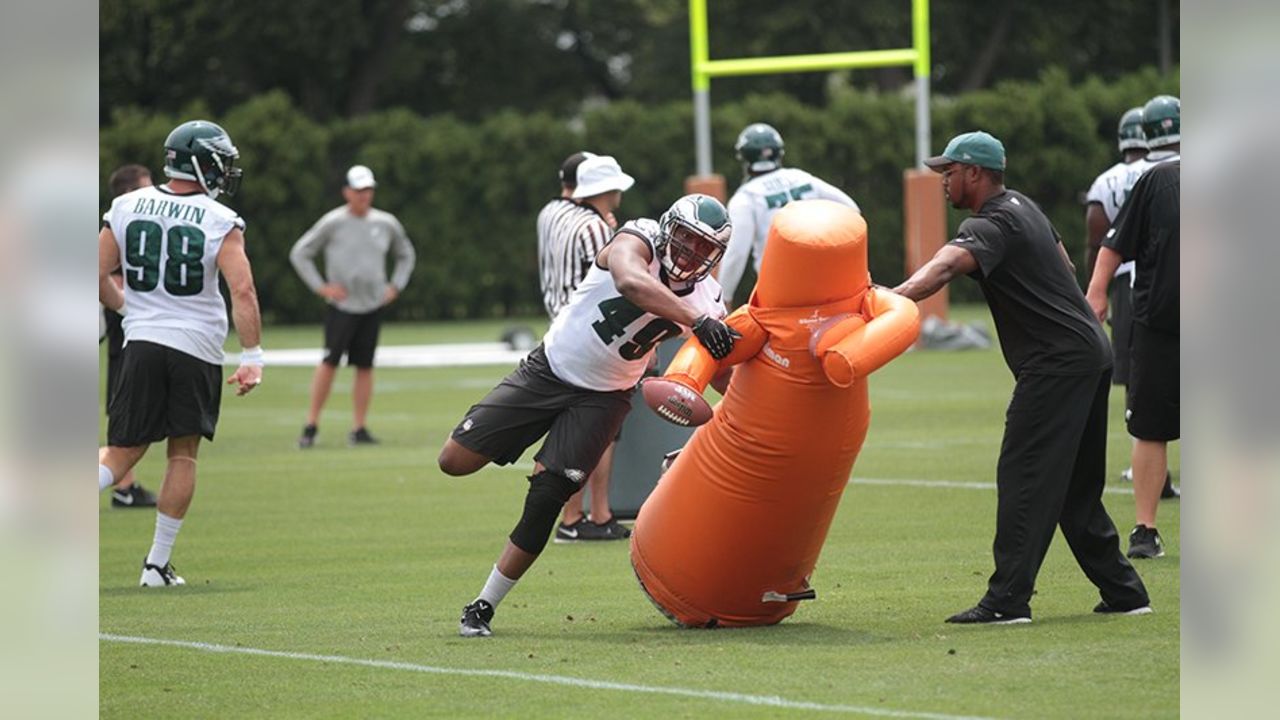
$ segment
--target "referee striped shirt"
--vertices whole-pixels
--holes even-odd
[[[612,229],[596,209],[565,198],[555,198],[538,213],[537,228],[540,274],[544,304],[549,317],[553,319],[565,305],[594,262],[596,256],[612,236]]]

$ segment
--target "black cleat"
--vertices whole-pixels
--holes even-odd
[[[1157,530],[1143,525],[1136,525],[1129,536],[1130,546],[1126,557],[1133,559],[1149,559],[1161,557],[1165,554],[1162,540]]]
[[[631,530],[620,524],[615,517],[611,517],[607,522],[600,524],[588,521],[584,525],[583,540],[620,540],[630,538]]]
[[[374,445],[379,444],[378,440],[368,432],[366,428],[362,427],[350,432],[348,436],[348,444],[352,446],[363,445]]]
[[[559,524],[554,538],[556,543],[569,543],[583,541],[603,541],[628,539],[631,535],[631,531],[612,517],[606,523],[598,524],[588,520],[584,517],[571,525]]]
[[[155,495],[144,488],[137,482],[128,488],[122,489],[113,489],[112,493],[111,506],[117,508],[146,508],[155,507],[157,503]]]
[[[556,530],[554,538],[554,542],[560,544],[578,542],[581,538],[581,530],[588,522],[584,516],[577,521],[571,524],[559,523]]]
[[[459,635],[463,637],[487,637],[492,635],[489,623],[491,622],[495,612],[493,606],[485,600],[479,599],[465,606],[460,620]]]
[[[298,441],[298,445],[299,449],[307,449],[314,446],[316,437],[318,430],[317,426],[313,424],[309,424],[304,427]]]
[[[1099,614],[1126,615],[1141,615],[1150,614],[1154,611],[1149,604],[1129,609],[1123,609],[1110,605],[1105,601],[1101,601],[1093,608],[1093,612]]]
[[[977,605],[970,609],[949,617],[945,622],[956,624],[987,624],[991,625],[1024,624],[1033,622],[1030,614],[1021,614],[1003,613],[991,610],[980,605]]]

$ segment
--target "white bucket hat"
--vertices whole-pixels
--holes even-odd
[[[615,158],[611,156],[596,156],[585,159],[577,168],[577,185],[571,197],[575,199],[590,197],[612,191],[625,191],[634,185],[635,179],[623,172]]]
[[[366,166],[360,165],[354,165],[347,171],[346,182],[347,186],[355,190],[361,190],[376,187],[376,182],[372,170]]]

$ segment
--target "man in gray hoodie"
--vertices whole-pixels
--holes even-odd
[[[343,193],[346,204],[325,214],[295,243],[289,259],[303,281],[329,304],[324,333],[325,355],[314,373],[307,421],[297,443],[302,450],[314,446],[319,418],[344,353],[355,372],[353,387],[353,424],[347,440],[351,445],[376,444],[377,440],[367,430],[366,421],[373,390],[373,363],[381,320],[381,308],[394,301],[407,284],[415,264],[415,252],[400,222],[391,214],[372,207],[376,183],[371,169],[358,164],[349,169]],[[389,252],[396,258],[390,282],[386,273],[386,259]],[[315,260],[323,252],[325,275],[318,270]]]

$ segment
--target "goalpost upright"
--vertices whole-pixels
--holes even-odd
[[[897,66],[912,66],[915,84],[916,153],[915,167],[904,172],[906,264],[908,274],[929,258],[940,245],[946,229],[940,178],[924,168],[924,160],[930,155],[930,80],[929,0],[912,0],[912,48],[714,60],[709,58],[707,0],[689,0],[691,65],[695,130],[696,176],[686,181],[686,188],[726,197],[724,178],[712,174],[712,151],[710,121],[710,80],[719,77]],[[946,316],[947,297],[944,291],[922,304],[923,313]]]

